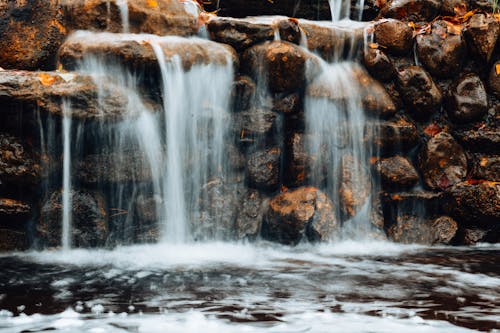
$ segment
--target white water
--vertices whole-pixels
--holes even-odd
[[[332,19],[332,21],[336,22],[343,19],[349,19],[351,12],[351,0],[329,0],[330,8]],[[357,0],[357,6],[362,9],[364,6],[364,0]],[[356,20],[361,21],[363,12],[361,9]]]
[[[67,114],[70,112],[70,107],[64,102],[62,107],[63,113],[63,178],[62,201],[62,248],[64,252],[71,248],[71,242],[72,234],[71,230],[72,208],[71,168],[71,116]]]
[[[120,11],[121,19],[123,30],[122,32],[127,33],[129,32],[129,20],[128,5],[128,1],[126,0],[115,0],[116,4],[118,7]]]

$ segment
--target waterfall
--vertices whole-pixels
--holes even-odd
[[[349,19],[351,16],[351,10],[352,0],[329,0],[332,21],[336,22],[343,19]],[[356,0],[356,6],[359,10],[358,15],[355,19],[361,22],[362,18],[363,11],[365,0]]]
[[[72,235],[71,230],[71,213],[72,209],[71,194],[72,192],[71,183],[71,123],[70,106],[65,103],[62,104],[63,113],[63,178],[62,201],[62,237],[61,241],[63,250],[67,250],[71,248],[71,239]]]
[[[127,0],[115,0],[120,12],[121,20],[124,34],[129,32],[129,21],[128,4]]]

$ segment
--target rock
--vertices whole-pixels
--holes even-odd
[[[272,42],[268,42],[254,46],[246,50],[242,56],[242,71],[253,76],[258,76],[264,73],[271,92],[278,93],[289,93],[299,90],[304,84],[306,77],[306,61],[310,57],[303,49],[296,45],[287,42],[276,41]]]
[[[446,106],[448,113],[453,120],[460,123],[469,122],[481,119],[488,112],[488,97],[481,79],[476,74],[470,73],[461,76],[458,80],[452,84],[449,90],[449,95],[446,100]]]
[[[500,129],[492,128],[484,128],[476,130],[458,130],[453,134],[461,144],[470,151],[500,154]]]
[[[216,17],[207,22],[207,27],[210,37],[214,41],[230,45],[239,52],[241,52],[254,45],[267,41],[272,41],[274,38],[274,32],[272,27],[268,24],[256,22],[246,19],[238,19],[230,18]]]
[[[374,145],[374,149],[384,155],[390,154],[394,152],[408,151],[418,143],[419,137],[416,126],[412,122],[407,119],[402,117],[399,117],[393,120],[373,123],[368,123],[365,129],[365,141]]]
[[[417,191],[413,192],[382,193],[381,198],[382,209],[384,213],[385,221],[385,227],[389,227],[394,224],[398,224],[398,220],[404,221],[405,216],[410,216],[419,217],[423,219],[432,219],[436,216],[443,215],[443,192]]]
[[[340,167],[339,172],[340,186],[338,190],[339,194],[339,201],[340,210],[344,217],[347,219],[355,216],[360,209],[365,203],[371,192],[371,183],[368,175],[368,171],[363,169],[363,165],[352,156],[350,155],[343,155],[340,160]]]
[[[233,109],[235,112],[244,111],[249,109],[256,91],[256,85],[254,81],[250,77],[246,76],[240,76],[234,80],[232,90]]]
[[[8,1],[5,5],[0,7],[0,58],[0,67],[11,69],[20,69],[33,70],[40,69],[47,70],[56,69],[57,51],[66,36],[66,30],[60,8],[59,1],[55,0],[31,0],[29,1]]]
[[[445,207],[446,211],[462,225],[466,226],[489,227],[497,227],[500,220],[500,184],[486,181],[477,183],[471,181],[467,181],[456,184],[446,190]]]
[[[383,17],[387,17],[412,21],[431,21],[438,15],[442,4],[442,0],[389,0],[386,5],[382,8],[381,13]]]
[[[38,183],[40,180],[41,169],[39,164],[35,160],[35,158],[30,146],[25,143],[19,138],[5,134],[0,134],[0,184],[6,185],[25,186],[32,186]]]
[[[498,98],[500,99],[500,60],[499,60],[494,63],[490,72],[489,79],[489,88],[492,94],[493,94]]]
[[[385,53],[379,49],[369,48],[365,48],[364,53],[363,62],[369,73],[376,79],[382,81],[389,81],[394,77],[395,73],[395,69],[393,63]]]
[[[351,1],[351,12],[350,16],[351,20],[364,21],[371,21],[375,20],[380,10],[380,1],[376,0],[366,0],[364,1]]]
[[[31,212],[32,208],[30,204],[25,202],[20,201],[8,198],[0,198],[0,226],[6,226],[18,229],[24,229],[25,225],[31,217]]]
[[[494,182],[500,182],[500,155],[475,155],[472,161],[472,177],[473,179],[493,181]]]
[[[72,205],[71,216],[71,243],[73,247],[94,247],[104,245],[108,234],[107,215],[105,203],[103,198],[99,194],[86,191],[71,191],[71,198]],[[50,247],[61,246],[62,220],[63,209],[62,202],[62,190],[52,193],[46,202],[42,206],[40,214],[40,219],[36,226],[37,234],[44,244]]]
[[[289,19],[285,19],[278,21],[277,26],[280,36],[281,40],[285,41],[299,45],[301,44],[302,34],[298,19],[290,18]]]
[[[459,243],[465,245],[472,246],[470,245],[475,245],[480,242],[489,242],[494,243],[498,242],[498,232],[493,231],[488,229],[472,228],[465,228],[459,231]]]
[[[75,163],[76,176],[79,181],[89,186],[95,186],[99,184],[121,183],[132,182],[148,182],[152,181],[152,171],[145,156],[136,151],[126,151],[120,154],[119,152],[104,154],[96,154],[88,155]]]
[[[466,55],[466,47],[462,37],[461,32],[449,31],[448,24],[446,21],[439,20],[432,23],[432,32],[429,34],[418,34],[416,38],[417,48],[416,48],[418,59],[432,75],[442,78],[446,78],[451,77],[459,73]]]
[[[449,244],[456,234],[458,229],[458,223],[448,216],[442,216],[432,220],[419,218],[415,216],[405,216],[407,215],[398,217],[397,223],[388,228],[388,232],[389,238],[397,242],[408,244],[416,243],[429,245],[440,244]]]
[[[303,111],[303,101],[301,97],[298,93],[292,93],[294,94],[289,94],[281,98],[275,98],[273,101],[273,106],[272,108],[274,112],[282,113],[286,115],[295,114]]]
[[[500,31],[500,23],[492,16],[488,16],[485,14],[479,13],[473,15],[466,26],[464,33],[468,44],[473,54],[480,60],[489,63],[496,45]]]
[[[364,109],[367,113],[379,118],[388,118],[394,115],[398,111],[391,97],[382,84],[372,78],[364,71],[357,71],[356,76],[361,88],[360,95]]]
[[[128,32],[135,33],[144,33],[160,35],[176,35],[183,36],[196,34],[198,30],[198,20],[197,13],[188,13],[181,2],[174,0],[157,0],[153,1],[141,0],[128,0],[125,2],[128,12]],[[98,31],[123,32],[126,25],[122,20],[122,15],[120,7],[116,1],[102,0],[62,0],[62,6],[69,30],[94,30]]]
[[[333,212],[333,205],[324,193],[313,187],[302,187],[293,191],[281,193],[270,200],[268,209],[264,216],[264,221],[262,235],[265,239],[279,242],[284,244],[295,245],[305,238],[311,241],[326,241],[332,237],[338,225]]]
[[[237,113],[234,117],[233,124],[233,131],[240,143],[249,144],[258,142],[262,139],[271,135],[276,127],[276,119],[278,115],[274,112],[260,108],[250,110]]]
[[[454,139],[451,135],[445,132],[440,132],[428,141],[427,145],[423,149],[421,153],[420,163],[420,167],[425,185],[430,189],[443,190],[456,184],[464,180],[467,175],[467,159],[463,149]]]
[[[210,64],[227,65],[230,61],[237,62],[237,57],[235,51],[227,45],[200,39],[195,40],[169,36],[152,38],[147,35],[114,34],[106,33],[95,33],[84,31],[79,31],[69,36],[59,50],[59,60],[65,69],[74,70],[83,59],[87,59],[93,56],[115,64],[117,63],[122,65],[132,72],[147,73],[161,73],[156,55],[150,43],[158,43],[162,49],[167,62],[175,56],[179,57],[184,69],[188,70],[194,65]]]
[[[398,70],[397,80],[402,98],[410,110],[412,110],[415,118],[421,119],[429,117],[432,113],[440,108],[442,99],[442,95],[440,90],[431,77],[424,69],[418,66],[406,66],[408,67],[403,67]]]
[[[311,178],[311,167],[314,163],[314,158],[308,151],[306,135],[298,133],[293,133],[287,138],[284,168],[284,181],[287,186],[296,187],[305,185]]]
[[[0,229],[0,252],[18,251],[27,250],[27,236],[25,232],[20,231],[16,230],[4,229]]]
[[[466,0],[443,0],[443,3],[441,9],[441,14],[445,16],[450,16],[461,15],[464,13],[468,12],[468,1]]]
[[[237,240],[248,239],[252,240],[256,238],[260,235],[263,216],[267,207],[266,199],[256,190],[249,189],[243,197],[238,210],[235,225],[235,235]]]
[[[274,191],[279,189],[280,183],[281,153],[280,148],[272,148],[264,151],[259,151],[252,154],[248,157],[247,164],[247,180],[250,186],[266,191]]]
[[[393,156],[395,157],[385,158],[377,162],[375,166],[378,173],[380,173],[383,187],[390,189],[406,189],[415,186],[419,180],[419,175],[409,160],[400,156]]]
[[[158,209],[162,204],[162,199],[156,196],[152,197],[148,197],[141,195],[135,200],[134,204],[135,220],[134,219],[135,224],[145,225],[152,224],[158,221]]]
[[[398,20],[390,19],[377,21],[374,27],[374,36],[377,43],[386,49],[388,53],[395,55],[407,55],[411,51],[413,44],[413,29],[406,23]]]

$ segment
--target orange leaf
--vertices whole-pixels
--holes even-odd
[[[464,16],[466,14],[467,10],[467,5],[463,3],[454,7],[454,11],[455,15],[462,16]]]
[[[44,73],[40,73],[39,75],[38,73],[38,78],[42,85],[47,86],[49,86],[56,82],[56,77],[49,75],[51,74]]]
[[[495,67],[495,69],[496,75],[500,75],[500,64],[496,64]]]
[[[484,167],[488,165],[488,158],[484,157],[480,159],[480,166]]]
[[[440,132],[441,132],[441,128],[436,124],[430,124],[424,129],[424,133],[430,136],[434,136]]]
[[[374,49],[378,49],[379,45],[376,43],[369,43],[369,48]]]
[[[147,0],[147,5],[152,8],[154,8],[158,7],[158,2],[155,0]]]

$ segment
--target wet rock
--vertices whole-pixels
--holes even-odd
[[[493,231],[489,229],[471,228],[465,228],[459,231],[458,240],[460,244],[467,245],[475,245],[481,242],[489,242],[493,243],[498,242],[498,232]]]
[[[237,239],[253,239],[257,238],[261,231],[261,227],[264,213],[267,208],[267,200],[256,190],[249,189],[243,197],[238,210],[235,225],[235,235]]]
[[[278,28],[281,40],[300,45],[301,41],[301,30],[298,19],[290,18],[288,19],[280,20],[277,24],[277,28]]]
[[[466,148],[471,151],[476,152],[480,152],[500,154],[500,130],[495,128],[488,128],[474,130],[459,130],[454,133],[454,136],[456,136],[458,141]]]
[[[391,189],[401,189],[410,188],[417,184],[419,180],[419,175],[409,160],[400,156],[396,156],[382,159],[375,166],[377,171],[381,177],[383,187]]]
[[[463,149],[454,139],[451,135],[445,132],[440,132],[428,141],[427,145],[423,149],[421,153],[420,167],[425,185],[430,189],[443,190],[464,180],[467,174],[467,159]]]
[[[451,187],[446,191],[445,206],[446,211],[462,225],[467,226],[489,227],[498,226],[500,219],[500,184],[486,181],[477,183],[472,181],[466,181],[455,185]]]
[[[340,209],[344,217],[349,218],[355,216],[360,209],[365,203],[370,194],[371,188],[371,183],[368,175],[368,171],[364,169],[360,162],[350,155],[343,155],[340,161],[339,177],[340,181],[339,193]]]
[[[369,73],[376,79],[382,81],[389,81],[394,77],[395,73],[395,69],[393,63],[385,53],[379,49],[369,48],[365,48],[364,53],[363,62]]]
[[[468,1],[466,0],[443,0],[442,6],[441,9],[441,14],[445,16],[453,16],[468,12]]]
[[[37,184],[40,180],[40,165],[35,160],[35,158],[30,146],[25,143],[19,138],[5,134],[0,134],[0,184],[16,185],[17,186],[31,186]]]
[[[257,108],[237,113],[234,118],[233,123],[233,131],[240,143],[249,144],[257,142],[266,137],[271,135],[276,126],[275,123],[278,115],[274,112],[261,108]]]
[[[275,41],[257,45],[247,50],[242,56],[242,69],[244,72],[254,76],[264,74],[269,85],[269,89],[273,92],[278,93],[293,92],[300,89],[304,84],[306,77],[306,61],[310,57],[303,49],[296,45],[287,42]]]
[[[422,68],[418,66],[409,66],[398,69],[397,80],[403,101],[405,102],[409,109],[411,109],[415,118],[420,119],[426,118],[439,109],[441,105],[442,97],[441,91],[432,79],[432,77]]]
[[[31,215],[31,205],[25,202],[20,201],[8,198],[0,198],[0,226],[8,226],[13,228],[22,229],[25,227],[25,223],[30,219]]]
[[[432,75],[443,78],[451,77],[459,73],[464,59],[466,55],[466,47],[460,32],[448,31],[448,25],[445,21],[439,20],[432,24],[432,32],[429,34],[418,34],[416,38],[417,48],[416,48],[418,59]]]
[[[18,251],[27,250],[27,236],[25,232],[17,230],[13,230],[0,228],[0,252]]]
[[[281,152],[280,148],[272,148],[264,151],[259,151],[252,154],[248,157],[247,164],[247,180],[250,186],[266,191],[273,191],[279,189],[280,183]]]
[[[156,196],[154,197],[148,197],[141,195],[136,199],[134,203],[135,221],[138,224],[150,224],[158,221],[158,211],[157,209],[161,206],[162,202],[161,198]]]
[[[212,19],[207,23],[207,27],[211,39],[217,42],[230,45],[239,52],[241,52],[254,45],[266,41],[270,41],[274,39],[274,32],[272,27],[268,24],[260,23],[245,19],[240,19],[216,17]]]
[[[496,155],[475,155],[472,161],[472,177],[473,179],[493,181],[500,182],[500,156]]]
[[[419,142],[419,137],[416,126],[410,121],[402,117],[400,117],[393,120],[368,124],[365,129],[365,141],[374,145],[375,150],[385,155],[394,152],[406,151],[414,147]]]
[[[73,118],[84,119],[118,119],[126,112],[127,98],[126,91],[119,87],[108,79],[101,78],[102,89],[100,90],[90,76],[75,74],[65,74],[53,72],[0,71],[0,100],[5,110],[10,110],[31,112],[35,110],[60,116],[65,112]],[[63,110],[63,101],[72,107]],[[101,95],[99,99],[98,90]]]
[[[285,156],[286,160],[284,166],[285,169],[284,174],[284,181],[287,186],[295,187],[302,186],[311,178],[311,167],[314,163],[314,157],[310,155],[307,150],[307,144],[308,146],[306,135],[298,133],[292,133],[287,139]]]
[[[273,101],[273,106],[272,108],[274,112],[278,112],[286,115],[295,114],[301,112],[303,108],[303,101],[298,93],[292,93],[294,94],[289,94],[281,98],[275,98]]]
[[[120,183],[133,182],[148,182],[152,180],[152,172],[147,161],[145,156],[135,151],[128,151],[121,154],[117,153],[101,154],[93,154],[85,157],[76,163],[76,176],[80,182],[87,185],[94,186],[98,184]]]
[[[266,239],[279,242],[285,244],[295,245],[305,238],[311,241],[324,241],[330,239],[333,235],[338,225],[333,212],[333,205],[326,195],[316,188],[310,187],[302,187],[293,191],[282,193],[274,197],[270,200],[268,209],[264,216],[264,221],[262,235]]]
[[[236,112],[247,110],[249,109],[251,105],[252,99],[256,91],[256,85],[254,81],[250,77],[246,76],[240,76],[234,80],[232,90],[232,100],[234,101],[233,110]]]
[[[442,0],[389,0],[386,5],[382,8],[381,12],[382,16],[387,17],[412,21],[430,21],[438,15],[442,4]]]
[[[412,192],[383,193],[381,197],[383,210],[387,225],[394,224],[398,216],[405,215],[431,217],[442,214],[443,198],[443,192],[417,191]]]
[[[63,17],[60,11],[59,1],[53,0],[34,0],[30,1],[7,1],[5,5],[0,7],[0,58],[0,67],[12,69],[20,69],[33,70],[40,69],[47,70],[56,69],[57,51],[66,36],[66,29],[64,26]]]
[[[157,0],[153,1],[141,0],[128,0],[125,2],[128,12],[128,32],[135,33],[144,33],[160,35],[177,35],[181,36],[197,34],[198,29],[198,20],[197,13],[188,13],[185,6],[180,2],[175,0]],[[62,6],[69,30],[91,30],[116,32],[123,32],[126,25],[122,20],[121,12],[119,6],[116,1],[102,0],[62,0]]]
[[[386,49],[388,53],[396,55],[406,55],[411,51],[413,44],[413,29],[406,23],[398,20],[388,19],[386,20],[382,20],[377,22],[374,27],[374,36],[377,43]]]
[[[464,32],[468,45],[474,55],[480,60],[489,63],[496,45],[500,31],[500,23],[493,16],[489,16],[481,13],[479,13],[472,16],[468,23]]]
[[[369,76],[365,71],[356,71],[356,78],[360,85],[360,95],[364,110],[370,114],[375,116],[378,118],[388,118],[394,115],[398,111],[391,97],[385,89],[383,85]]]
[[[366,0],[361,2],[359,1],[351,1],[351,12],[350,16],[351,20],[364,21],[370,21],[375,20],[380,10],[381,1],[375,0]]]
[[[442,216],[432,220],[409,215],[398,216],[397,223],[391,226],[388,230],[388,234],[389,238],[396,242],[408,244],[416,243],[429,245],[440,244],[449,244],[456,234],[458,229],[458,223],[448,216]]]
[[[493,94],[498,98],[500,99],[500,60],[499,60],[494,63],[489,76],[489,88],[492,93]]]
[[[449,90],[449,95],[446,100],[446,106],[448,113],[452,119],[460,123],[475,121],[483,117],[488,112],[488,97],[481,79],[476,74],[470,73],[462,76],[455,82],[451,86]]]
[[[71,214],[71,220],[72,226],[71,231],[71,241],[73,247],[94,247],[104,245],[108,234],[107,215],[104,200],[100,194],[84,191],[72,191],[70,200],[72,205]],[[62,229],[62,216],[63,212],[62,197],[62,191],[57,191],[52,193],[46,202],[42,206],[40,214],[40,219],[36,226],[38,236],[45,245],[52,247],[61,245]]]
[[[152,46],[148,41],[159,43],[167,61],[176,56],[180,57],[181,62],[185,70],[189,70],[193,65],[210,64],[226,65],[231,60],[237,63],[236,51],[227,45],[199,39],[195,41],[174,36],[166,36],[159,39],[152,39],[146,35],[142,36],[138,35],[99,33],[80,31],[70,35],[59,50],[59,60],[65,69],[70,70],[77,68],[80,62],[93,56],[97,57],[114,64],[118,63],[124,66],[132,72],[147,73],[160,73],[158,61]]]

